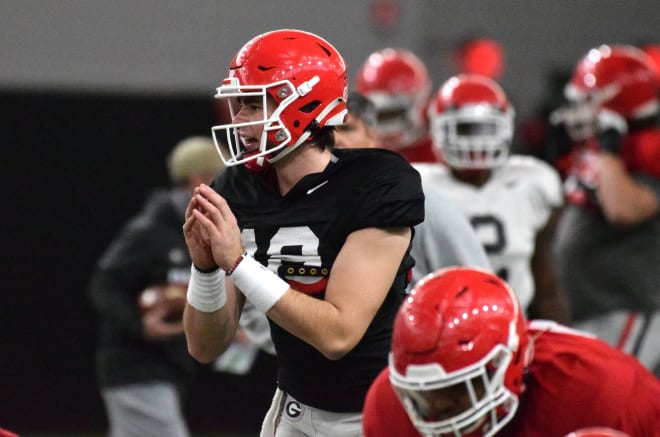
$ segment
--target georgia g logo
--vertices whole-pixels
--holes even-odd
[[[303,414],[302,407],[300,403],[294,400],[287,402],[285,409],[287,415],[291,420],[296,421],[302,419]]]

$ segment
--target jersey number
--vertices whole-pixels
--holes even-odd
[[[254,229],[243,229],[242,234],[242,241],[247,252],[262,260],[265,254],[268,268],[290,283],[293,288],[309,294],[316,294],[324,291],[329,273],[329,268],[322,266],[321,256],[319,254],[319,239],[309,227],[305,226],[297,227],[281,227],[270,239],[266,247],[257,247]]]
[[[492,215],[482,215],[480,216],[474,216],[470,218],[470,222],[488,255],[496,255],[501,253],[505,248],[507,244],[505,229],[501,221],[496,217]],[[508,280],[508,270],[504,267],[496,272],[498,276],[504,280]]]

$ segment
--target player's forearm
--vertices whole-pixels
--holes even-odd
[[[564,325],[568,325],[570,321],[566,299],[559,289],[553,289],[549,291],[543,291],[537,288],[537,294],[531,304],[529,309],[530,317],[536,319],[553,320]]]
[[[228,284],[238,289],[256,308],[293,335],[310,344],[330,359],[338,359],[352,349],[362,336],[366,327],[358,335],[354,334],[351,326],[354,318],[340,311],[337,306],[329,301],[316,299],[291,288],[289,284],[272,271],[262,265],[249,255],[245,254],[236,264],[236,268],[230,272]],[[356,307],[353,301],[351,306]]]
[[[335,360],[342,358],[355,347],[366,331],[366,326],[363,328],[354,324],[355,319],[328,301],[316,299],[300,292],[290,289],[268,313],[269,318],[284,329],[314,347],[328,359]]]
[[[188,349],[191,356],[201,363],[208,363],[214,360],[219,356],[229,347],[236,330],[236,326],[232,326],[226,313],[226,308],[211,313],[199,311],[187,303],[184,313],[183,320],[184,330],[186,337]]]
[[[619,157],[606,153],[602,153],[600,161],[600,178],[598,190],[598,195],[604,215],[610,223],[620,226],[632,226],[647,220],[660,210],[660,204],[654,193],[648,187],[635,181],[630,175]]]
[[[560,216],[561,209],[557,208],[552,211],[544,228],[540,230],[536,237],[535,248],[531,263],[535,287],[535,294],[529,309],[529,315],[533,318],[537,318],[556,321],[563,324],[569,324],[569,312],[567,298],[563,290],[559,285],[553,255],[552,255],[556,226]]]
[[[228,288],[224,271],[218,269],[205,273],[192,266],[190,279],[186,296],[187,302],[183,317],[184,329],[190,354],[199,361],[205,363],[212,361],[225,351],[233,339],[237,328],[243,301],[237,297],[236,291],[230,283]]]
[[[561,287],[560,287],[549,261],[542,267],[538,267],[539,261],[536,256],[533,260],[532,267],[534,272],[535,290],[535,295],[529,307],[529,314],[531,318],[540,319],[553,320],[563,324],[569,324],[569,312],[567,298]]]

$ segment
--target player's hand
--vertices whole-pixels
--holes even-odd
[[[210,270],[217,266],[213,258],[213,254],[211,248],[209,239],[203,226],[198,223],[193,211],[199,210],[199,201],[194,195],[187,208],[185,215],[185,222],[183,226],[183,232],[190,254],[192,261],[197,268],[204,270]],[[199,186],[195,190],[196,195],[199,191]]]
[[[142,317],[142,324],[144,337],[150,341],[164,341],[175,335],[183,334],[184,330],[182,321],[171,322],[166,320],[167,314],[165,307],[155,307],[151,310],[146,312]]]
[[[615,155],[620,155],[623,139],[627,132],[627,124],[624,118],[618,114],[612,111],[602,110],[597,114],[597,134],[599,146],[601,150]]]
[[[201,184],[195,192],[193,199],[196,203],[197,207],[191,210],[192,215],[206,244],[210,247],[213,259],[216,264],[225,270],[229,269],[244,251],[241,241],[241,234],[235,217],[225,199],[207,185]]]

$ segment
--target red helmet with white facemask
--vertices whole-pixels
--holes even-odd
[[[426,133],[426,123],[425,114],[426,106],[431,90],[431,80],[427,69],[423,62],[414,54],[408,50],[393,48],[385,48],[370,55],[360,69],[357,76],[356,85],[357,91],[369,98],[374,104],[376,111],[376,122],[375,127],[382,145],[390,150],[399,150],[413,144]]]
[[[391,383],[416,429],[423,435],[493,435],[511,419],[517,410],[520,394],[523,389],[523,370],[527,360],[529,340],[524,319],[516,297],[508,285],[496,275],[478,269],[457,267],[440,270],[420,280],[401,306],[395,320],[389,366]],[[438,401],[438,395],[457,397],[462,400]]]
[[[580,100],[585,100],[590,102],[592,106],[603,108],[613,111],[629,120],[643,117],[657,113],[658,109],[658,94],[660,83],[652,62],[648,55],[638,48],[630,46],[615,46],[603,45],[590,51],[578,62],[571,79],[565,90],[566,97],[571,101]]]
[[[225,99],[229,103],[230,113],[233,120],[241,99],[258,97],[264,110],[264,119],[245,123],[231,123],[214,126],[212,130],[216,144],[226,166],[245,164],[250,168],[256,170],[279,160],[302,144],[311,140],[322,127],[344,124],[345,119],[347,90],[346,65],[341,55],[330,43],[318,36],[304,31],[284,29],[258,35],[243,46],[232,60],[227,77],[217,89],[216,99]],[[237,129],[254,125],[264,125],[258,150],[248,152],[241,143]],[[226,156],[216,135],[226,133],[230,157]],[[277,105],[270,116],[266,110],[269,97]]]
[[[659,100],[660,80],[652,60],[646,53],[636,47],[623,45],[602,45],[590,50],[576,65],[571,78],[564,91],[569,104],[555,115],[556,121],[564,122],[572,139],[583,140],[593,136],[606,125],[614,125],[621,133],[627,130],[626,122],[647,118],[656,115],[660,107]]]
[[[471,74],[462,74],[450,78],[443,84],[433,97],[429,107],[429,117],[434,145],[440,150],[444,160],[449,166],[459,169],[492,169],[505,163],[508,157],[513,136],[514,126],[514,110],[502,88],[494,81],[486,76]]]

